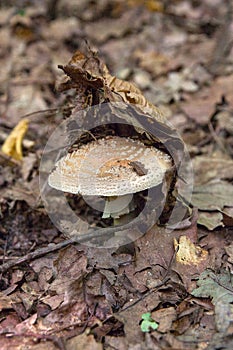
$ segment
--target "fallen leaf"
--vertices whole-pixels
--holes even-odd
[[[7,296],[2,293],[0,293],[0,311],[5,310],[3,309],[8,309],[12,308],[12,302],[11,298]]]
[[[159,323],[158,330],[159,332],[164,333],[170,331],[173,321],[176,320],[177,316],[177,313],[174,307],[166,307],[168,308],[163,308],[152,312],[152,317],[155,321]]]
[[[198,288],[194,289],[191,294],[196,297],[203,298],[211,298],[212,302],[215,306],[215,320],[216,326],[219,332],[226,332],[228,328],[233,321],[233,276],[227,271],[223,271],[219,274],[215,274],[212,270],[206,270],[201,274],[197,283]]]
[[[233,160],[226,158],[222,157],[222,158],[218,157],[202,155],[203,156],[197,156],[193,159],[194,181],[196,185],[206,184],[207,183],[215,179],[221,180],[230,179],[233,177]]]
[[[215,181],[209,182],[203,185],[194,186],[193,195],[191,201],[193,205],[199,209],[213,211],[217,210],[222,211],[224,207],[233,207],[233,185],[227,182],[221,180],[219,181]]]
[[[38,204],[39,192],[37,180],[35,177],[30,183],[28,182],[19,185],[19,183],[12,187],[7,189],[4,191],[3,196],[5,198],[9,198],[14,201],[25,201],[31,208],[35,208]]]
[[[228,260],[232,265],[233,261],[233,243],[231,243],[231,244],[227,246],[224,248],[228,256]]]
[[[26,181],[28,178],[33,169],[36,164],[37,160],[37,157],[35,153],[29,153],[28,155],[23,158],[22,166],[21,170],[23,179]]]
[[[155,51],[151,51],[147,52],[137,49],[134,54],[135,59],[139,60],[139,66],[145,70],[147,70],[151,75],[155,76],[166,73],[169,68],[168,66],[169,58],[169,57]]]
[[[179,241],[174,238],[174,246],[177,251],[176,255],[176,259],[174,265],[172,269],[177,272],[179,276],[183,282],[185,287],[188,292],[193,289],[195,285],[195,280],[194,282],[195,277],[205,270],[208,264],[209,258],[208,252],[192,242],[187,236],[180,236]]]
[[[195,265],[197,266],[207,261],[208,256],[208,252],[200,247],[191,242],[191,240],[185,236],[180,236],[179,241],[179,243],[175,238],[174,243],[175,250],[179,249],[178,250],[176,254],[176,262],[177,262],[184,265]]]
[[[66,349],[69,350],[102,350],[103,348],[103,344],[99,343],[97,343],[93,335],[92,334],[88,334],[84,333],[83,334],[76,336],[71,339],[67,341],[66,345]]]
[[[23,156],[22,151],[22,143],[24,136],[27,132],[29,123],[28,119],[22,119],[16,126],[5,141],[2,147],[2,152],[8,156],[13,158],[17,160],[22,160]]]
[[[209,230],[213,230],[218,227],[221,226],[223,227],[224,225],[223,220],[223,216],[221,212],[205,212],[199,211],[198,216],[198,224],[202,225],[209,229]]]
[[[194,94],[190,95],[187,101],[181,103],[181,107],[186,114],[192,119],[196,121],[200,125],[207,124],[210,120],[211,116],[215,113],[216,107],[218,103],[221,103],[223,96],[228,105],[232,108],[233,104],[232,91],[233,75],[228,75],[230,76],[216,78],[214,83],[212,83],[211,87],[206,87]]]

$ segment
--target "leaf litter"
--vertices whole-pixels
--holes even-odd
[[[28,114],[29,124],[27,135],[16,140],[18,151],[23,144],[23,152],[19,151],[16,157],[21,158],[23,153],[22,165],[12,159],[12,150],[0,152],[0,250],[2,266],[12,261],[11,267],[1,274],[0,313],[0,345],[1,349],[104,349],[216,349],[220,347],[232,349],[231,335],[232,331],[232,252],[232,158],[233,152],[232,121],[232,49],[227,38],[232,37],[232,17],[230,26],[224,25],[231,6],[230,2],[184,1],[173,3],[130,1],[71,1],[59,0],[51,12],[50,2],[41,1],[40,8],[36,4],[15,6],[3,1],[0,10],[0,26],[1,45],[0,132],[1,148],[14,127]],[[77,104],[77,92],[83,104],[81,91],[67,90],[64,95],[54,89],[55,79],[64,77],[57,66],[65,66],[77,49],[83,52],[88,51],[85,39],[99,54],[110,69],[103,74],[91,66],[86,68],[87,76],[78,79],[77,84],[84,83],[88,97],[92,93],[88,77],[93,76],[101,86],[100,101],[112,97],[104,82],[122,99],[146,108],[163,123],[157,109],[146,100],[145,96],[168,114],[169,120],[178,130],[185,141],[193,161],[195,182],[192,204],[199,211],[186,221],[190,224],[170,232],[157,224],[132,244],[114,249],[98,249],[75,244],[53,251],[65,238],[51,223],[40,200],[38,182],[38,162],[50,133]],[[141,317],[147,313],[159,327],[141,332]],[[46,253],[20,263],[17,259],[41,248],[47,248]],[[50,113],[33,114],[36,110],[50,110]],[[221,40],[224,45],[221,55],[219,49]],[[27,140],[33,142],[27,147]],[[138,90],[134,83],[143,91]]]

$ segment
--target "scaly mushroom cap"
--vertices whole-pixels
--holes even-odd
[[[165,153],[152,147],[145,146],[142,142],[129,138],[114,136],[93,141],[81,146],[79,149],[63,157],[56,163],[56,167],[49,176],[48,182],[50,186],[61,191],[76,194],[106,196],[118,196],[141,191],[155,186],[162,183],[166,170],[170,168],[172,164],[171,158]]]

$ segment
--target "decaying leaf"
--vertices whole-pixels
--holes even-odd
[[[212,302],[215,306],[215,320],[217,328],[219,332],[225,332],[230,325],[233,321],[233,275],[226,271],[222,271],[221,274],[216,274],[210,270],[206,270],[201,274],[197,283],[198,287],[192,291],[192,295],[196,297],[203,298],[211,298]]]
[[[106,99],[113,102],[124,102],[136,105],[140,108],[143,108],[143,111],[151,115],[158,121],[166,124],[166,119],[162,114],[159,109],[149,102],[135,85],[129,82],[117,78],[111,75],[106,66],[98,57],[95,52],[90,52],[89,56],[85,56],[82,52],[76,51],[76,52],[66,66],[59,66],[69,78],[64,79],[57,87],[60,92],[72,88],[76,89],[79,97],[82,101],[82,109],[86,106],[87,101],[86,97],[87,91],[91,91],[93,100],[91,104],[96,104],[98,101]]]
[[[186,265],[197,265],[201,264],[207,260],[208,256],[208,252],[200,247],[194,244],[189,238],[185,236],[181,236],[179,240],[179,243],[175,238],[174,243],[174,245],[176,250],[178,249],[176,256],[176,261],[181,264]]]
[[[185,236],[180,236],[178,240],[174,239],[174,246],[177,251],[176,255],[176,259],[172,268],[179,276],[185,286],[186,290],[191,291],[196,286],[195,279],[197,275],[198,275],[206,269],[209,261],[209,255],[207,251],[202,248],[193,242],[197,241],[191,237]]]
[[[228,158],[209,156],[205,156],[201,155],[203,156],[196,156],[193,160],[193,166],[195,183],[196,185],[200,185],[205,184],[215,179],[219,179],[223,180],[227,179],[231,179],[233,175],[233,160]]]
[[[103,349],[103,345],[101,343],[97,343],[93,335],[92,334],[88,334],[84,333],[83,334],[76,336],[69,340],[68,341],[66,347],[67,350],[101,350]]]
[[[228,256],[228,260],[232,265],[233,261],[233,244],[232,242],[229,246],[225,247],[225,250]]]
[[[223,220],[223,216],[221,212],[205,212],[199,211],[198,216],[198,224],[200,224],[206,227],[210,230],[214,230],[215,228],[220,226],[224,226]]]
[[[24,136],[27,132],[29,123],[28,119],[22,119],[16,126],[12,131],[4,143],[2,147],[2,152],[11,157],[17,160],[22,160],[23,156],[22,151],[22,143]]]
[[[5,295],[2,293],[0,293],[0,311],[5,310],[3,309],[8,309],[12,308],[12,301],[10,297]]]
[[[215,181],[209,182],[203,185],[195,186],[194,189],[192,199],[192,204],[198,208],[202,210],[214,211],[217,210],[222,211],[224,207],[233,207],[233,185],[225,181]]]

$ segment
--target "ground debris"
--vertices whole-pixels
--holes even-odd
[[[232,277],[233,251],[233,187],[232,182],[233,130],[232,125],[233,111],[232,11],[230,1],[143,1],[139,0],[61,1],[20,2],[16,5],[11,1],[2,0],[0,10],[0,147],[0,272],[0,350],[112,349],[199,350],[232,349],[233,295]],[[65,118],[87,106],[109,101],[130,103],[151,113],[159,124],[164,126],[164,140],[171,136],[168,130],[177,129],[186,144],[193,162],[194,186],[192,199],[193,211],[175,231],[155,224],[132,244],[111,248],[89,247],[73,238],[67,239],[51,223],[41,201],[38,182],[39,162],[47,141],[54,129]],[[158,326],[146,332],[141,331],[142,315],[148,313]],[[153,103],[165,112],[171,126]],[[111,232],[104,241],[112,241]],[[78,209],[84,210],[80,200]],[[94,240],[99,239],[93,231]],[[67,217],[62,223],[67,226]],[[181,198],[183,206],[186,198]]]

